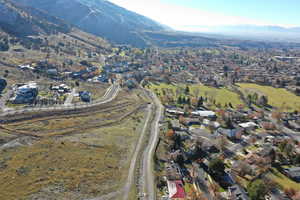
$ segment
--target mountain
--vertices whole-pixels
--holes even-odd
[[[71,29],[71,26],[67,24],[55,17],[49,15],[41,11],[34,9],[26,7],[21,6],[13,3],[7,0],[0,0],[0,29],[6,33],[21,37],[36,35],[43,34],[50,34],[58,32],[68,33]]]
[[[143,32],[146,31],[164,31],[166,27],[154,21],[141,15],[134,13],[105,0],[13,0],[16,2],[42,10],[71,24],[76,26],[82,30],[104,38],[117,44],[130,44],[134,46],[143,47],[148,44],[144,37]]]
[[[263,40],[268,41],[274,41],[279,42],[277,41],[286,42],[300,42],[300,27],[289,28],[278,26],[270,26],[248,25],[233,25],[231,26],[195,26],[185,27],[195,31],[196,32],[202,33],[217,34],[227,36],[233,36],[234,38],[245,39]]]

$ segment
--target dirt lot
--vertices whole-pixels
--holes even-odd
[[[87,199],[100,196],[114,192],[119,191],[127,177],[127,172],[130,162],[130,158],[139,135],[144,119],[143,106],[144,101],[139,98],[136,92],[127,93],[123,92],[121,97],[116,99],[112,104],[119,104],[125,101],[130,101],[131,105],[126,106],[122,109],[114,110],[88,115],[67,117],[63,116],[56,118],[37,120],[33,119],[12,124],[6,124],[5,126],[10,128],[10,131],[0,130],[0,139],[5,139],[6,144],[0,146],[0,181],[0,199],[12,200],[15,199],[41,199],[45,200],[64,199]],[[19,130],[25,130],[39,137],[29,137],[17,132]],[[122,118],[125,114],[126,118]]]

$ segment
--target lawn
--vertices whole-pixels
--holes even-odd
[[[241,87],[241,89],[244,94],[249,95],[247,94],[252,94],[256,92],[259,95],[264,95],[268,96],[269,103],[270,105],[278,108],[282,108],[286,111],[290,111],[299,110],[300,108],[300,97],[290,92],[285,89],[280,88],[276,88],[268,86],[263,86],[255,84],[249,84],[241,83],[237,85]]]
[[[216,100],[216,104],[220,103],[223,107],[226,103],[227,104],[231,103],[234,107],[243,103],[238,95],[238,94],[235,93],[226,88],[218,88],[210,87],[198,84],[192,84],[194,85],[189,85],[190,91],[190,95],[193,97],[197,96],[200,97],[200,96],[208,98],[208,99],[212,98]],[[152,84],[148,87],[162,96],[164,90],[167,94],[171,94],[175,100],[178,96],[185,96],[184,93],[186,86],[187,85],[175,85],[162,83],[160,84]]]
[[[286,176],[278,171],[277,169],[273,168],[272,167],[273,172],[267,175],[269,176],[269,177],[277,183],[284,189],[288,189],[292,188],[296,190],[296,191],[300,191],[300,184],[295,182],[294,181],[290,179]]]

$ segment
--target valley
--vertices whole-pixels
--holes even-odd
[[[299,199],[300,135],[300,55],[299,43],[293,42],[241,39],[205,34],[190,33],[174,30],[151,19],[126,9],[106,0],[0,0],[0,200],[169,200],[174,199],[197,200],[260,200]]]

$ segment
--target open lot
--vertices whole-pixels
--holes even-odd
[[[202,96],[208,98],[216,100],[216,104],[220,104],[219,103],[223,106],[230,103],[234,106],[238,105],[243,104],[239,96],[235,93],[226,88],[216,88],[210,87],[203,85],[198,84],[194,84],[192,85],[188,85],[190,89],[190,95],[194,97],[198,96],[198,97]],[[187,85],[179,85],[167,84],[161,83],[163,84],[151,84],[150,87],[151,89],[161,95],[163,95],[163,91],[166,91],[166,93],[172,95],[176,100],[177,96],[179,96],[183,94]]]
[[[1,138],[10,144],[15,144],[0,150],[0,199],[5,199],[9,200],[18,199],[41,199],[45,200],[60,199],[87,199],[113,193],[121,189],[127,177],[128,170],[133,152],[144,122],[143,102],[138,96],[137,92],[126,93],[122,92],[118,98],[108,105],[109,109],[96,111],[92,113],[75,116],[57,116],[54,118],[33,119],[10,124],[5,124],[6,130],[2,130],[4,133],[0,135]],[[123,108],[114,109],[114,105],[122,104],[129,100],[131,104]],[[20,140],[27,137],[27,144],[23,143],[11,142],[18,139]],[[38,136],[36,137],[28,138],[24,132]],[[122,118],[125,114],[127,118]]]
[[[295,191],[300,191],[300,184],[290,179],[286,176],[278,171],[277,169],[273,168],[272,169],[273,172],[268,174],[269,177],[278,184],[279,184],[282,189],[295,189]]]
[[[263,86],[255,84],[247,84],[241,83],[237,85],[240,86],[242,92],[247,95],[256,93],[259,95],[265,95],[268,97],[269,103],[270,105],[278,108],[282,108],[285,110],[290,111],[299,110],[300,108],[300,97],[290,92],[285,89],[280,88],[276,88],[267,86]]]

